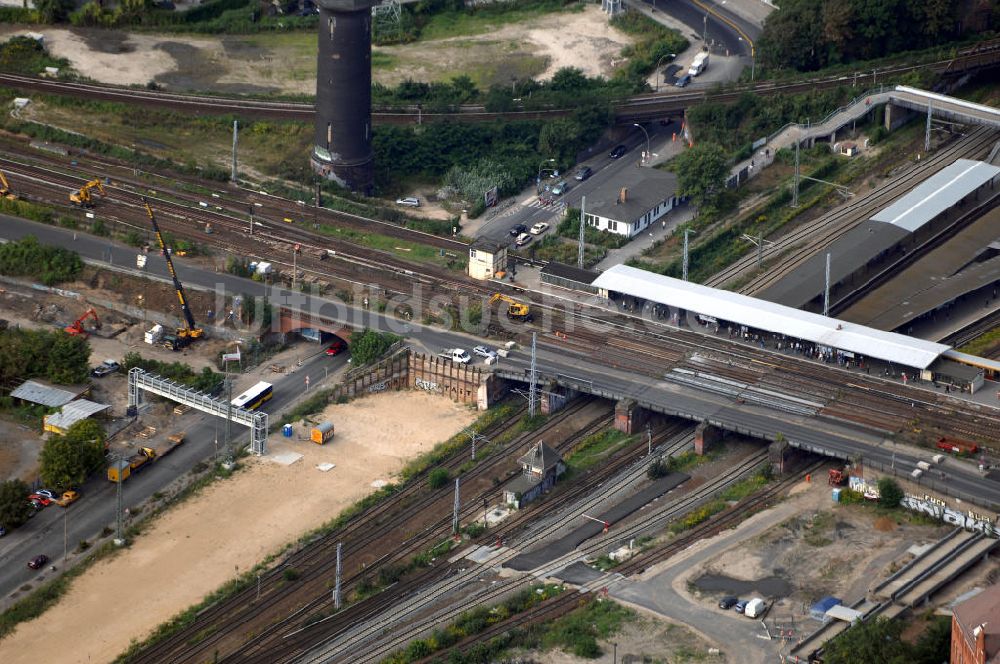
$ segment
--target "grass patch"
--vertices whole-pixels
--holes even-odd
[[[958,351],[974,355],[982,356],[989,351],[993,350],[996,346],[1000,345],[1000,327],[996,327],[959,348]]]
[[[583,10],[583,5],[575,4],[568,6],[560,0],[543,0],[539,2],[527,3],[516,3],[511,7],[506,3],[500,3],[462,12],[448,12],[432,15],[420,29],[419,41],[428,41],[491,33],[504,26],[529,21],[544,15],[555,13],[575,13]]]
[[[635,437],[615,429],[609,429],[587,437],[576,446],[566,455],[565,460],[568,467],[576,471],[587,469],[602,462],[616,451],[635,441]]]
[[[519,253],[527,253],[530,258],[549,261],[554,261],[570,265],[577,265],[578,253],[578,246],[576,242],[567,241],[562,238],[549,235],[536,244],[528,247],[527,252],[519,249]],[[585,243],[584,252],[584,267],[591,267],[601,261],[608,254],[606,249]]]
[[[719,494],[716,498],[692,511],[679,520],[672,523],[669,528],[669,532],[675,535],[695,527],[727,508],[731,503],[736,502],[756,492],[768,483],[769,479],[766,473],[761,472],[750,478],[732,484]]]
[[[636,617],[635,612],[614,602],[605,600],[591,602],[584,607],[551,623],[546,629],[541,639],[542,648],[560,648],[566,652],[580,657],[591,658],[599,657],[603,652],[597,643],[598,639],[606,640],[619,631],[623,623]]]
[[[807,525],[807,531],[803,538],[805,542],[811,546],[819,548],[830,544],[834,541],[827,535],[834,526],[835,520],[833,513],[825,510],[814,515]]]
[[[383,251],[403,259],[421,263],[426,263],[458,271],[465,271],[467,264],[467,255],[446,251],[443,256],[440,249],[422,244],[369,232],[362,232],[352,229],[322,224],[316,229],[321,233],[359,245]]]

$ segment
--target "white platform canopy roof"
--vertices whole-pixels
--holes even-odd
[[[602,273],[592,284],[595,288],[629,295],[649,301],[694,312],[773,333],[778,333],[824,346],[890,362],[904,366],[924,369],[951,347],[944,345],[867,327],[735,293],[688,282],[623,265],[617,265]]]
[[[956,204],[960,200],[1000,174],[1000,168],[984,162],[963,159],[959,159],[929,178],[891,205],[872,216],[870,220],[893,224],[909,232],[913,232]]]

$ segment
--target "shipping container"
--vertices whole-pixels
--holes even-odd
[[[335,430],[333,423],[328,422],[324,422],[312,428],[311,433],[311,441],[321,446],[333,438]]]

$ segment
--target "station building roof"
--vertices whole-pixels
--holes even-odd
[[[1000,174],[1000,168],[984,162],[963,159],[959,159],[929,178],[891,205],[875,214],[870,220],[895,225],[909,232],[913,232],[956,204],[965,197]]]
[[[950,347],[945,345],[871,328],[735,293],[688,282],[623,265],[617,265],[604,272],[592,284],[599,289],[629,295],[649,301],[690,311],[773,333],[778,333],[832,348],[859,354],[908,367],[925,369]]]

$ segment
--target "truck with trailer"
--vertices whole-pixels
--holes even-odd
[[[977,444],[972,442],[945,436],[938,439],[936,445],[938,449],[955,454],[961,454],[972,455],[977,453],[979,448]]]
[[[144,468],[170,453],[185,441],[185,433],[177,433],[168,437],[165,443],[149,446],[142,446],[134,454],[127,458],[114,461],[108,468],[107,475],[109,481],[116,482],[124,482],[130,477]]]
[[[709,63],[709,54],[706,50],[698,53],[688,70],[688,74],[693,77],[697,76],[707,68]]]

